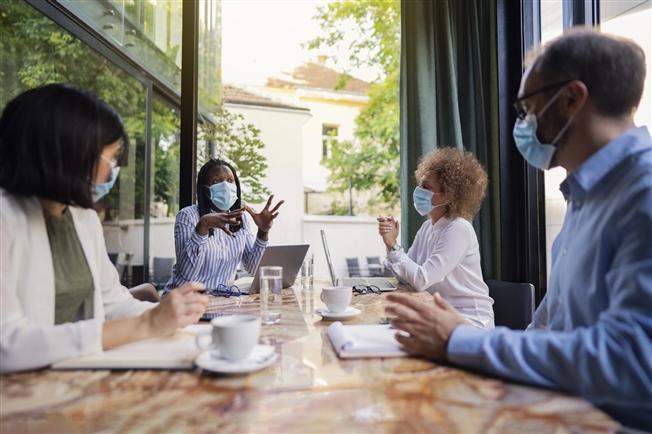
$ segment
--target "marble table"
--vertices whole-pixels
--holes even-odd
[[[616,432],[620,425],[585,401],[559,393],[505,382],[415,358],[343,360],[337,358],[324,331],[329,324],[313,311],[320,306],[319,291],[284,290],[283,318],[279,324],[263,327],[262,342],[275,345],[281,357],[273,366],[253,374],[230,377],[195,371],[40,371],[0,377],[0,433],[30,432],[121,432],[322,433],[414,432],[469,433],[496,432],[542,433]],[[384,316],[384,295],[366,294],[353,297],[354,305],[364,312],[346,323],[377,323]],[[259,301],[256,295],[220,300],[221,308],[228,312],[259,312]]]

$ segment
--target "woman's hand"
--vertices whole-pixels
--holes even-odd
[[[195,282],[189,282],[180,287],[173,290],[160,302],[158,306],[148,311],[143,314],[148,322],[150,336],[163,336],[171,333],[178,329],[197,322],[203,314],[210,298],[198,292],[206,288],[203,284]]]
[[[246,211],[250,214],[259,230],[258,237],[267,240],[267,234],[271,228],[274,220],[279,214],[277,211],[284,202],[283,200],[279,201],[270,211],[270,209],[274,195],[270,195],[264,208],[258,214],[249,206],[245,207]]]
[[[234,236],[232,232],[229,229],[228,225],[239,225],[237,218],[241,217],[245,209],[239,209],[237,210],[224,213],[220,212],[213,212],[202,216],[196,226],[196,231],[199,235],[206,236],[211,228],[217,228],[223,230],[227,235]]]
[[[388,250],[392,248],[396,242],[399,234],[399,224],[397,220],[392,216],[386,217],[379,216],[377,219],[378,223],[378,231],[384,242]]]

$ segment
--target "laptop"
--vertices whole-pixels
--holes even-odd
[[[331,257],[327,243],[325,231],[321,230],[320,232],[323,246],[330,274],[332,284],[335,286],[373,285],[378,287],[382,292],[393,291],[397,289],[396,285],[389,279],[382,277],[369,277],[337,278],[334,269]]]
[[[259,271],[261,266],[279,266],[283,267],[283,288],[291,287],[294,283],[309,247],[309,245],[306,244],[302,245],[291,245],[267,246],[254,276],[253,277],[245,277],[237,280],[233,283],[238,286],[241,292],[247,294],[254,294],[259,293]]]

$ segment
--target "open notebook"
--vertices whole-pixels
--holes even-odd
[[[177,331],[174,335],[168,337],[148,339],[121,346],[98,354],[63,360],[52,365],[51,369],[188,369],[193,369],[194,361],[200,351],[195,345],[195,337],[198,332],[204,330],[210,330],[211,325],[191,325]]]
[[[404,357],[408,355],[400,348],[400,344],[395,340],[394,335],[397,331],[389,325],[344,325],[338,321],[330,325],[327,330],[327,334],[336,352],[340,358],[363,358],[386,357]]]

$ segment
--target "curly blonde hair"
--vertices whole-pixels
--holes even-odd
[[[479,210],[486,193],[488,178],[485,170],[472,153],[454,148],[447,147],[434,150],[424,155],[421,159],[415,172],[416,182],[420,183],[430,172],[436,174],[448,198],[448,203],[445,215],[448,218],[462,217],[470,221]]]

